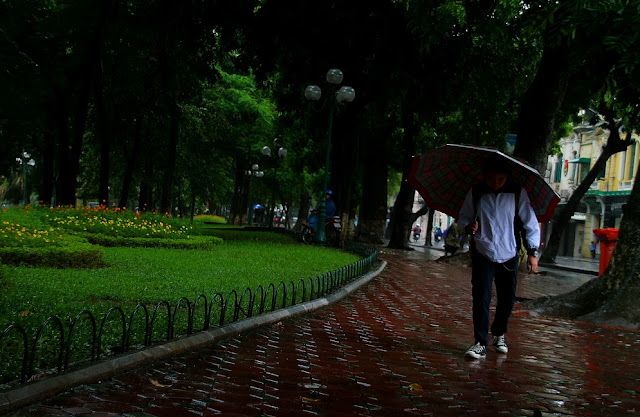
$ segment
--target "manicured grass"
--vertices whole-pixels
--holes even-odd
[[[0,285],[2,289],[0,296],[0,329],[14,321],[32,329],[51,315],[57,315],[64,320],[69,319],[85,308],[99,316],[111,306],[118,305],[130,309],[138,303],[153,305],[165,299],[174,305],[181,296],[193,300],[200,294],[204,294],[209,298],[219,292],[226,296],[231,290],[242,291],[249,286],[252,290],[259,285],[266,287],[270,283],[288,282],[321,274],[358,261],[357,256],[336,250],[307,246],[294,242],[276,244],[262,241],[230,241],[211,250],[190,250],[135,248],[104,248],[107,267],[95,269],[65,269],[4,266],[5,278]]]
[[[38,208],[0,212],[0,250],[11,262],[0,265],[0,333],[11,324],[19,325],[26,333],[30,345],[42,325],[52,316],[58,317],[66,335],[77,315],[80,319],[78,333],[73,337],[70,361],[84,361],[90,357],[90,326],[86,310],[94,317],[98,327],[111,309],[116,308],[122,311],[108,318],[99,352],[116,351],[121,341],[120,314],[128,318],[140,303],[151,313],[166,300],[173,315],[184,296],[193,303],[203,294],[210,303],[217,303],[215,294],[221,294],[224,300],[233,290],[240,296],[247,288],[254,292],[260,285],[266,290],[272,283],[276,288],[280,282],[297,284],[300,279],[312,278],[354,263],[359,260],[359,256],[334,249],[303,245],[290,234],[262,231],[245,231],[209,223],[167,218],[161,215],[71,208],[53,210]],[[0,385],[19,377],[24,351],[17,331],[0,344]],[[60,337],[57,324],[50,324],[42,334],[34,361],[34,372],[50,368],[56,363]],[[138,314],[131,333],[131,346],[144,344],[145,329],[143,316]],[[150,337],[154,341],[166,339],[167,310],[165,305]],[[175,321],[176,334],[185,334],[188,324],[184,300]],[[202,329],[204,325],[204,309],[201,301],[194,317],[193,327]],[[212,314],[213,326],[219,318],[220,312]],[[225,314],[226,321],[234,311],[231,307]],[[66,261],[74,255],[78,263]],[[283,293],[276,298],[282,300]]]

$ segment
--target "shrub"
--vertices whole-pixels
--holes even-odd
[[[92,268],[104,266],[104,255],[102,250],[91,245],[85,240],[79,237],[67,235],[51,227],[46,228],[42,226],[38,227],[38,222],[28,216],[22,218],[9,221],[3,219],[0,223],[0,255],[6,265],[25,265],[61,268]]]
[[[208,236],[214,236],[222,239],[226,242],[234,241],[255,242],[291,243],[295,243],[297,240],[296,236],[292,233],[286,232],[276,232],[270,233],[262,231],[242,230],[219,228],[203,228],[198,230],[200,234]]]
[[[226,224],[226,220],[224,217],[213,215],[196,215],[198,216],[194,216],[194,223],[215,224]]]
[[[0,255],[4,264],[11,265],[27,265],[41,267],[68,268],[95,268],[104,266],[104,254],[101,248],[85,243],[81,243],[72,245],[55,247],[54,246],[44,247],[0,247]]]
[[[83,237],[90,243],[97,245],[108,247],[136,247],[159,248],[190,249],[202,249],[206,250],[211,249],[216,245],[224,242],[221,238],[210,236],[212,237],[197,236],[179,239],[167,238],[150,238],[134,237],[112,236],[94,233],[83,233],[79,235]]]
[[[151,213],[138,213],[116,209],[112,210],[98,207],[96,208],[61,208],[51,210],[42,217],[43,222],[55,228],[59,228],[72,233],[96,233],[111,236],[150,238],[164,238],[187,239],[191,230],[191,226],[187,225],[185,221]]]

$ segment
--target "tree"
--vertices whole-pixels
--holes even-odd
[[[30,147],[44,150],[36,155],[40,186],[40,197],[45,203],[74,204],[79,189],[86,194],[93,193],[106,203],[115,189],[114,182],[122,182],[119,202],[124,205],[132,192],[131,183],[137,176],[141,182],[140,190],[141,206],[150,208],[154,190],[159,190],[161,207],[166,211],[173,202],[173,181],[184,182],[176,173],[176,164],[179,159],[181,125],[185,120],[182,109],[197,102],[205,81],[212,81],[216,72],[213,68],[215,61],[237,45],[237,35],[253,12],[256,2],[240,0],[229,4],[193,1],[173,2],[122,2],[107,0],[90,5],[72,0],[54,2],[31,1],[5,1],[0,6],[0,80],[11,87],[10,93],[0,100],[0,124],[4,143],[10,151],[22,148],[26,136],[34,143]],[[143,144],[149,151],[138,159],[137,152]]]
[[[608,269],[599,277],[590,281],[574,291],[555,297],[547,297],[529,302],[528,306],[538,314],[555,315],[635,328],[640,327],[640,311],[637,307],[637,300],[640,295],[640,272],[637,267],[637,260],[640,255],[640,188],[639,180],[635,182],[621,222],[619,237]],[[606,117],[610,130],[610,142],[624,147],[624,142],[618,139],[619,126],[613,120],[620,119],[629,139],[630,132],[638,127],[640,99],[640,52],[640,35],[634,31],[617,30],[637,26],[640,18],[634,11],[640,6],[638,0],[628,2],[602,2],[597,4],[607,8],[605,13],[598,13],[596,21],[606,24],[602,32],[601,47],[616,58],[613,62],[606,62],[608,70],[602,90],[603,106],[607,110]],[[599,60],[591,65],[603,65]]]
[[[605,146],[595,163],[568,200],[567,204],[555,213],[552,222],[552,232],[544,251],[540,259],[541,262],[554,263],[559,247],[564,225],[568,224],[569,220],[576,210],[581,200],[597,177],[604,169],[609,158],[616,153],[624,151],[633,143],[631,139],[631,132],[627,131],[625,140],[620,137],[621,126],[614,119],[613,112],[609,111],[609,115],[607,119],[610,134]]]

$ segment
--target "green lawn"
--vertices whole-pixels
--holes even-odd
[[[297,283],[352,264],[360,260],[359,256],[335,249],[304,245],[289,234],[264,231],[250,231],[198,221],[193,223],[152,213],[136,214],[117,210],[81,208],[26,208],[0,212],[0,243],[4,264],[0,266],[0,333],[14,323],[25,331],[30,346],[37,342],[32,371],[36,373],[56,366],[62,337],[68,338],[72,324],[78,316],[70,346],[70,363],[81,362],[91,358],[92,322],[85,310],[93,316],[97,332],[105,319],[99,353],[116,352],[123,341],[123,324],[131,319],[130,346],[142,346],[148,334],[151,343],[167,339],[167,327],[174,329],[174,336],[188,333],[190,325],[196,331],[206,326],[203,294],[213,308],[208,316],[214,326],[221,318],[219,293],[225,301],[234,289],[240,297],[248,287],[252,293],[261,285],[266,291],[270,284]],[[20,376],[24,354],[21,332],[14,328],[0,344],[0,385]],[[158,312],[153,328],[145,324],[145,315],[136,307],[145,305],[149,319]],[[183,298],[188,299],[194,312],[192,324]],[[243,314],[248,315],[249,296],[240,303]],[[233,318],[234,309],[232,304],[223,316],[226,322]],[[39,330],[50,316],[58,317],[43,328],[38,339]],[[275,300],[281,305],[283,294],[281,290]],[[270,308],[273,292],[265,300]],[[260,307],[259,301],[253,306],[255,314]],[[99,246],[88,242],[98,242],[106,246]],[[105,313],[115,308],[111,316]]]
[[[88,309],[98,316],[112,306],[117,305],[128,311],[138,303],[153,305],[162,300],[168,300],[172,306],[183,296],[193,300],[200,294],[204,294],[210,299],[217,291],[226,296],[233,289],[240,292],[249,286],[253,291],[259,284],[265,287],[270,283],[288,282],[321,274],[358,261],[358,256],[336,250],[303,245],[294,241],[277,243],[262,240],[256,241],[236,241],[230,240],[212,250],[195,250],[128,248],[104,248],[107,267],[96,269],[65,269],[5,266],[5,277],[1,284],[0,303],[0,329],[4,329],[11,321],[32,327],[41,324],[49,315],[57,315],[65,321],[83,309]]]

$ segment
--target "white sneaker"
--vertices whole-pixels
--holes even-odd
[[[499,336],[493,336],[493,346],[497,352],[503,353],[507,353],[508,349],[507,345],[505,341],[505,337],[506,336],[503,335]]]
[[[484,358],[486,355],[486,347],[480,344],[481,343],[477,343],[471,347],[466,351],[465,356],[466,357],[476,359]]]

